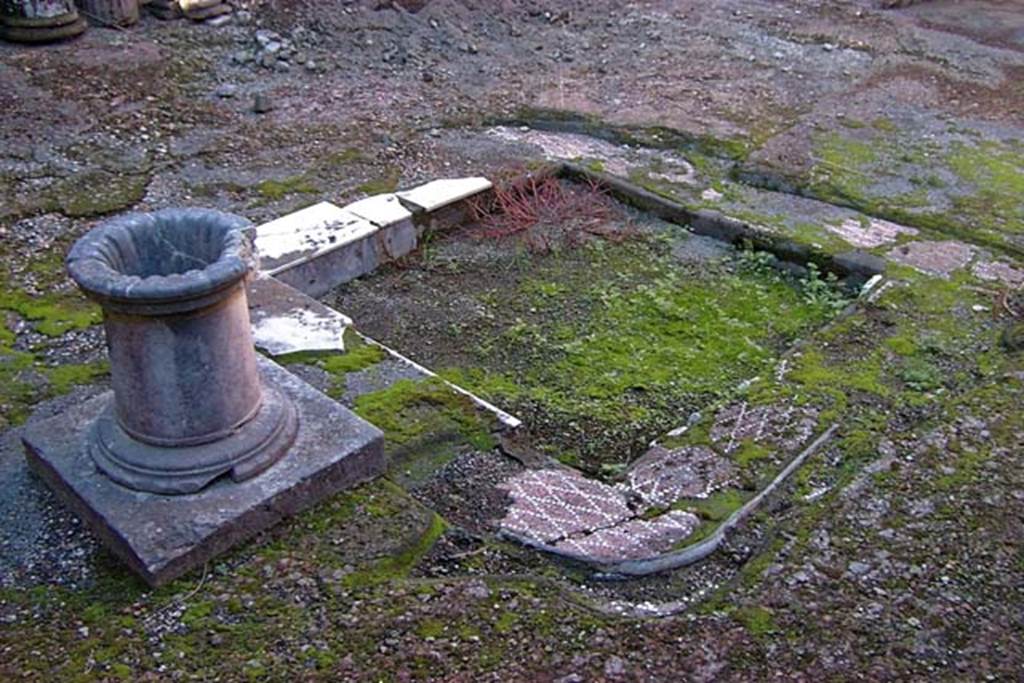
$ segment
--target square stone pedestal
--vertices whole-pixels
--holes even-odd
[[[23,438],[29,464],[88,525],[99,538],[151,586],[159,586],[186,573],[259,532],[337,492],[380,475],[385,469],[382,432],[271,361],[259,358],[264,384],[280,388],[295,402],[300,426],[295,443],[283,458],[260,475],[238,484],[226,478],[193,495],[159,495],[131,490],[113,482],[98,470],[84,447],[86,432],[113,396],[110,392],[69,409],[62,415],[29,426]]]

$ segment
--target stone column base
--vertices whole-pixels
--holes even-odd
[[[195,494],[165,495],[136,491],[114,482],[99,470],[87,451],[87,437],[95,421],[111,402],[109,392],[68,410],[64,414],[29,426],[23,438],[28,462],[61,499],[82,518],[99,538],[151,586],[158,586],[175,579],[265,529],[339,491],[379,476],[385,469],[382,432],[271,361],[259,358],[259,366],[264,384],[276,388],[292,401],[298,413],[299,431],[287,454],[263,473],[240,483],[225,477]]]

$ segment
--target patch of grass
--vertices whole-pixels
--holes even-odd
[[[534,432],[536,445],[552,455],[565,454],[595,473],[604,465],[624,462],[656,436],[677,425],[681,416],[733,391],[741,381],[767,371],[787,344],[833,318],[835,302],[770,268],[760,269],[738,259],[689,266],[670,259],[659,241],[639,240],[608,246],[589,245],[569,253],[532,256],[516,286],[506,291],[491,290],[478,298],[488,320],[467,346],[471,358],[445,370],[445,376],[524,419]]]

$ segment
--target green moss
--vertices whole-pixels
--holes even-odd
[[[401,171],[396,168],[387,171],[386,175],[376,179],[368,181],[358,186],[359,191],[368,195],[374,195],[394,192],[398,187],[401,176]]]
[[[690,498],[681,500],[673,505],[671,509],[685,510],[696,514],[700,519],[699,525],[689,536],[675,544],[673,550],[679,550],[699,542],[709,536],[733,513],[740,508],[752,497],[752,493],[736,489],[726,489],[714,493],[705,498]]]
[[[662,253],[660,243],[636,242],[608,248],[589,247],[570,254],[532,257],[516,287],[480,296],[480,305],[488,310],[486,328],[477,328],[466,346],[473,360],[445,370],[445,376],[544,430],[535,445],[553,456],[560,455],[595,472],[623,463],[660,433],[678,426],[679,417],[733,391],[739,382],[767,371],[787,344],[830,319],[836,313],[831,301],[809,299],[803,286],[770,269],[748,268],[744,260],[685,267]]]
[[[447,529],[447,525],[443,519],[435,513],[431,517],[430,525],[416,542],[400,552],[394,555],[379,561],[369,568],[358,570],[345,576],[342,583],[349,588],[365,588],[380,585],[404,577],[434,545]]]
[[[101,309],[83,299],[54,295],[35,297],[19,292],[0,290],[0,309],[12,311],[33,322],[38,332],[47,336],[57,337],[73,329],[82,329],[98,323],[102,320]]]
[[[961,144],[956,146],[946,160],[952,170],[962,179],[975,186],[977,192],[971,197],[958,199],[957,208],[962,211],[967,210],[970,216],[981,222],[984,226],[1016,233],[1024,233],[1024,154],[1018,149],[1014,150],[992,142],[985,142],[972,146]]]
[[[872,121],[871,124],[874,129],[887,133],[894,133],[899,130],[897,125],[892,120],[885,117],[881,117]]]
[[[388,355],[380,346],[367,342],[352,330],[347,328],[344,338],[345,352],[311,351],[298,352],[275,357],[275,361],[284,365],[300,363],[319,367],[331,376],[331,385],[326,393],[334,398],[340,398],[345,392],[347,388],[345,377],[348,373],[361,371],[382,361]]]
[[[85,364],[74,364],[60,365],[46,368],[44,372],[48,379],[53,393],[58,395],[66,393],[75,386],[89,383],[109,373],[109,362],[104,360],[93,363]]]
[[[900,356],[910,356],[915,354],[918,348],[914,339],[907,335],[899,335],[888,338],[885,342],[887,346]]]
[[[750,634],[756,637],[763,637],[775,633],[777,629],[775,624],[772,610],[761,606],[754,606],[752,607],[743,607],[736,610],[733,615],[747,630]]]
[[[143,199],[149,182],[149,175],[119,175],[104,171],[88,171],[60,181],[41,195],[45,204],[44,209],[57,210],[70,217],[83,218],[105,215],[130,208]]]
[[[770,458],[775,453],[771,449],[750,440],[744,440],[741,444],[739,450],[734,454],[733,458],[742,469],[759,460]]]
[[[355,411],[362,417],[384,431],[387,440],[391,445],[408,446],[423,439],[436,439],[439,435],[456,433],[478,450],[488,450],[494,447],[495,442],[487,423],[475,406],[468,398],[455,392],[440,380],[432,379],[417,381],[406,379],[397,382],[385,389],[360,396],[355,400]]]
[[[260,182],[256,187],[257,194],[270,201],[276,201],[293,194],[317,194],[319,190],[306,176],[300,174],[277,180],[270,179]]]
[[[333,153],[327,156],[323,161],[321,165],[327,168],[342,168],[363,160],[365,158],[363,152],[359,148],[349,147],[341,151]]]
[[[422,638],[438,638],[444,635],[446,628],[445,623],[436,619],[428,618],[419,623],[416,629],[416,633]]]

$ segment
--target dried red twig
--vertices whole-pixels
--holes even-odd
[[[550,251],[559,241],[575,246],[590,235],[620,242],[636,233],[620,222],[612,223],[615,213],[607,188],[595,181],[589,181],[584,185],[570,185],[550,175],[526,173],[509,174],[496,183],[490,201],[473,203],[472,207],[477,225],[474,233],[481,238],[500,239],[519,236],[532,251]]]

